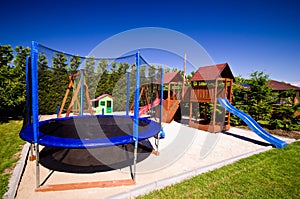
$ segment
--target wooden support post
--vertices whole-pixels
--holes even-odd
[[[228,95],[229,93],[229,102],[232,103],[232,99],[233,91],[232,92],[233,86],[233,79],[230,80],[230,86],[229,91]],[[230,112],[228,112],[228,125],[230,128],[230,116],[231,116]]]
[[[217,95],[218,79],[216,79],[215,83],[215,87],[213,101],[213,126],[212,131],[215,132],[216,118],[216,111]]]
[[[71,88],[73,88],[74,84],[73,83],[73,76],[69,76],[69,82],[68,86],[66,90],[66,92],[61,105],[59,112],[57,117],[60,118],[64,107],[69,93]]]
[[[78,84],[76,89],[74,93],[70,104],[68,108],[66,113],[66,117],[69,116],[69,115],[71,111],[72,106],[74,105],[75,99],[76,99],[78,94],[80,90],[80,84]]]
[[[85,78],[84,79],[85,93],[88,105],[88,110],[91,115],[93,115],[93,112],[92,107],[90,102],[91,102],[89,95],[89,93],[88,86],[87,86]],[[84,106],[83,104],[82,106]]]
[[[167,110],[171,109],[170,108],[170,98],[171,100],[170,93],[171,89],[171,85],[169,82],[168,87],[168,92],[167,105]]]
[[[225,90],[225,96],[221,96],[224,98],[227,98],[227,100],[229,95],[228,92],[228,84],[227,79],[226,77],[224,81],[225,83],[224,82]]]
[[[232,88],[233,90],[233,79],[231,79],[230,82],[230,86],[229,99],[230,104],[232,101],[233,93]]]
[[[142,87],[140,93],[139,98],[140,100],[144,91],[144,87]],[[130,110],[133,110],[134,104],[134,102],[133,102],[130,108]]]
[[[192,122],[192,116],[193,118],[192,111],[192,102],[190,100],[190,112],[189,123]]]
[[[61,105],[59,112],[57,117],[60,118],[62,114],[63,109],[65,105],[66,101],[70,91],[70,89],[74,88],[74,79],[75,77],[80,75],[81,73],[81,71],[77,72],[77,73],[70,76],[69,77],[69,82],[68,86],[66,90],[66,92]],[[79,103],[77,97],[75,98],[73,103],[77,100],[78,105]],[[74,94],[73,96],[72,100],[74,98]],[[71,108],[73,106],[72,104]]]

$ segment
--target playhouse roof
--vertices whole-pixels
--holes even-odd
[[[169,73],[165,73],[164,76],[164,84],[168,84],[172,82],[183,82],[183,78],[181,74],[178,72],[167,72]]]
[[[100,96],[96,98],[91,100],[92,101],[98,101],[108,96],[109,97],[113,99],[113,97],[111,95],[107,94],[104,94],[100,95]]]
[[[199,68],[195,73],[191,79],[191,81],[200,81],[211,80],[215,80],[220,77],[234,79],[234,77],[228,63],[221,63],[223,64],[219,64],[208,66],[204,66]]]
[[[277,91],[283,91],[291,89],[298,91],[300,91],[300,87],[295,86],[284,82],[280,82],[275,80],[271,80],[266,84],[272,88],[272,90]]]

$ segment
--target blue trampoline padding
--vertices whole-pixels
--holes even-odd
[[[134,142],[132,132],[128,132],[123,135],[108,137],[94,138],[90,139],[84,138],[86,139],[76,138],[66,138],[43,133],[40,129],[38,139],[38,144],[45,146],[57,147],[62,148],[96,148],[112,146],[126,144]],[[127,126],[133,125],[133,117],[129,116],[118,116],[110,115],[108,116],[99,115],[95,116],[85,116],[75,117],[59,118],[47,120],[39,122],[40,127],[46,124],[50,124],[51,122],[69,120],[73,119],[79,121],[81,118],[87,120],[92,117],[101,120],[101,119],[118,120],[125,120],[128,122]],[[154,121],[150,120],[146,118],[139,118],[140,121],[147,125],[144,126],[141,131],[139,127],[139,131],[138,140],[140,141],[154,136],[158,134],[161,130],[160,124]],[[20,133],[20,137],[24,140],[28,142],[34,142],[33,124],[31,124],[22,129]],[[117,125],[111,125],[112,128]]]

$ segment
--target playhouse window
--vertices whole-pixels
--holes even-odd
[[[107,107],[110,108],[112,103],[110,102],[112,101],[107,101]]]
[[[100,104],[101,106],[105,106],[105,101],[101,101]]]

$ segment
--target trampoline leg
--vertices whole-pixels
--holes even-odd
[[[36,160],[36,157],[33,153],[33,149],[34,151],[33,147],[34,148],[32,143],[30,143],[30,152],[29,161],[32,161]]]
[[[137,149],[135,146],[134,151],[134,158],[133,173],[133,181],[136,182],[136,170],[137,156]]]
[[[35,144],[35,148],[36,158],[36,188],[37,190],[40,186],[40,176],[39,161],[39,146],[36,142]]]
[[[158,151],[153,149],[152,152],[152,154],[156,155],[154,156],[159,156],[159,152]]]
[[[154,154],[158,156],[159,154],[159,144],[160,136],[158,133],[158,136],[155,140],[155,142],[156,150]]]

